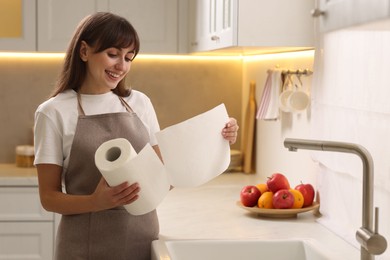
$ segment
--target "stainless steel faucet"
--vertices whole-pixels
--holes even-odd
[[[387,249],[387,242],[385,238],[378,233],[378,217],[379,209],[375,207],[375,229],[373,226],[373,193],[374,185],[373,180],[374,176],[373,167],[373,161],[369,152],[362,146],[357,144],[340,142],[315,140],[295,139],[286,138],[283,145],[290,151],[296,151],[299,149],[313,150],[328,151],[357,154],[363,162],[363,187],[362,210],[362,227],[359,228],[356,233],[356,238],[361,246],[361,260],[374,260],[376,255],[382,254]]]

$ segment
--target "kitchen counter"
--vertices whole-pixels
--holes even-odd
[[[160,239],[258,239],[262,240],[283,239],[308,239],[315,240],[322,248],[332,252],[335,256],[332,260],[336,259],[345,260],[360,259],[360,251],[320,224],[316,222],[317,217],[311,212],[299,213],[297,218],[277,219],[260,217],[244,210],[236,205],[241,188],[245,185],[258,184],[258,176],[239,173],[224,173],[208,183],[196,188],[173,188],[157,209],[160,223]],[[36,168],[19,168],[12,164],[0,164],[0,186],[38,186]]]
[[[0,164],[0,186],[38,186],[37,174],[36,169],[35,167],[25,168],[18,167],[17,168],[15,164]]]
[[[316,221],[317,217],[311,212],[299,213],[297,218],[281,219],[260,217],[237,206],[240,191],[243,186],[257,184],[258,176],[239,173],[224,173],[208,183],[197,188],[174,188],[157,208],[160,224],[160,239],[259,239],[263,240],[282,239],[308,239],[313,240],[325,250],[335,255],[331,259],[353,260],[360,259],[360,251],[344,240],[327,229]]]

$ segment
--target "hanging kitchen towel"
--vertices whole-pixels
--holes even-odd
[[[270,91],[272,82],[272,70],[268,70],[267,72],[268,76],[267,77],[266,82],[263,89],[262,95],[259,106],[256,116],[257,119],[264,119],[265,116],[268,108],[270,95]]]
[[[281,76],[282,70],[280,69],[267,70],[268,75],[267,78],[260,103],[259,109],[257,113],[257,119],[270,120],[277,120],[279,116],[279,109],[278,102],[282,80]]]

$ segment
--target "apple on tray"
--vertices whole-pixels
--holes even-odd
[[[275,209],[289,209],[293,207],[294,203],[294,197],[292,193],[287,189],[280,189],[274,194],[272,199],[273,205]]]
[[[253,207],[256,205],[257,205],[259,197],[261,196],[261,192],[260,191],[256,186],[252,185],[248,185],[243,187],[240,193],[240,200],[243,205],[247,207]]]
[[[304,200],[303,207],[307,207],[312,205],[314,200],[315,195],[315,191],[312,185],[310,184],[305,184],[301,183],[295,187],[295,190],[297,190],[301,192],[303,196]]]
[[[270,176],[272,177],[268,177],[267,184],[269,190],[275,194],[278,191],[282,189],[290,189],[290,185],[288,179],[283,174],[279,173],[275,173]]]

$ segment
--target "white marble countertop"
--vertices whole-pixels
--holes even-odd
[[[160,239],[259,239],[263,240],[288,239],[312,239],[326,251],[333,252],[332,260],[337,259],[361,259],[359,250],[317,222],[312,212],[298,214],[297,218],[285,219],[266,218],[260,217],[237,206],[235,202],[239,200],[240,189],[245,185],[257,184],[256,175],[250,175],[239,173],[224,173],[207,184],[194,188],[174,188],[157,208],[160,224]]]
[[[160,239],[257,239],[264,240],[287,239],[308,239],[313,240],[324,249],[333,253],[332,260],[336,259],[349,260],[361,258],[359,250],[315,221],[316,217],[310,212],[298,214],[297,218],[281,219],[263,218],[239,208],[236,203],[239,199],[240,190],[244,185],[257,184],[258,180],[255,175],[251,175],[239,173],[225,173],[206,184],[195,188],[174,188],[157,208],[160,224]],[[0,164],[0,186],[37,186],[38,184],[35,168],[19,168],[12,164]]]

